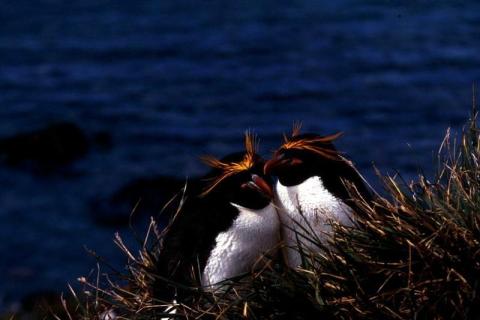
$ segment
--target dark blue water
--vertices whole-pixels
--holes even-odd
[[[85,245],[118,264],[122,261],[111,240],[115,229],[97,227],[92,221],[88,204],[93,198],[113,192],[134,178],[163,174],[181,177],[197,175],[205,170],[196,157],[207,152],[219,156],[241,148],[242,132],[249,127],[260,134],[263,153],[267,155],[280,142],[281,132],[288,131],[294,120],[303,120],[305,130],[323,133],[346,132],[338,146],[351,156],[367,177],[373,178],[371,162],[388,173],[398,169],[408,178],[415,175],[419,167],[431,168],[432,156],[449,125],[458,130],[468,116],[472,94],[471,85],[480,75],[480,4],[474,1],[406,3],[398,1],[334,1],[327,3],[300,1],[237,2],[119,1],[85,0],[78,3],[51,0],[4,2],[0,9],[0,137],[36,129],[57,121],[72,121],[88,133],[104,130],[112,134],[113,146],[110,151],[90,153],[68,168],[74,174],[41,176],[0,166],[0,309],[7,307],[26,293],[42,289],[65,289],[65,283],[89,272],[96,263],[82,250]]]

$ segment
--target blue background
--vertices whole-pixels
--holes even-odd
[[[109,151],[92,152],[72,164],[66,173],[41,176],[0,165],[0,309],[11,308],[17,300],[29,292],[46,289],[64,290],[66,281],[74,283],[77,276],[87,275],[96,263],[83,250],[84,244],[118,265],[124,262],[111,240],[116,229],[96,226],[91,218],[89,203],[93,198],[110,194],[131,180],[145,176],[168,175],[183,178],[205,172],[197,156],[207,153],[221,156],[241,148],[243,130],[250,128],[259,133],[263,155],[267,156],[281,141],[281,133],[289,131],[294,120],[303,120],[304,130],[326,134],[344,130],[339,147],[349,155],[369,179],[373,180],[372,161],[384,172],[400,171],[408,179],[416,175],[420,167],[431,173],[434,155],[448,125],[457,131],[468,117],[472,98],[472,83],[480,77],[480,5],[474,1],[358,1],[352,0],[322,1],[129,1],[84,0],[79,2],[50,0],[46,1],[2,1],[0,9],[0,137],[31,131],[57,121],[73,121],[86,132],[108,131],[112,136],[113,146]],[[129,231],[124,228],[118,230],[128,238]]]

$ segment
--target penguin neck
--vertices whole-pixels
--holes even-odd
[[[268,205],[262,208],[258,209],[256,209],[248,208],[236,203],[230,202],[230,205],[236,208],[238,212],[237,218],[240,216],[263,216],[261,215],[270,210],[271,210],[272,203],[268,203]]]
[[[203,286],[212,286],[222,281],[250,271],[252,267],[262,254],[270,250],[276,246],[279,240],[278,236],[280,223],[274,206],[271,202],[265,207],[261,209],[251,209],[232,203],[231,205],[237,209],[238,213],[231,226],[226,230],[218,234],[215,239],[215,243],[212,248],[203,271],[202,282]]]
[[[306,179],[302,182],[293,186],[284,186],[281,181],[277,181],[276,190],[277,198],[283,207],[290,212],[295,212],[298,210],[315,211],[319,208],[322,208],[322,212],[332,210],[342,201],[326,188],[322,178],[318,176],[313,176]],[[315,215],[319,213],[314,213]]]
[[[321,178],[317,176],[312,176],[296,186],[284,186],[279,180],[275,187],[276,199],[280,218],[283,226],[282,231],[283,239],[286,245],[285,254],[286,262],[290,267],[294,268],[302,264],[302,258],[297,247],[300,245],[310,249],[305,252],[316,252],[320,248],[314,243],[317,239],[325,244],[332,232],[331,223],[332,219],[344,225],[351,225],[352,221],[351,208],[345,203],[331,193],[325,188]]]
[[[322,183],[323,187],[336,197],[344,200],[349,198],[349,194],[342,180],[342,179],[352,181],[353,169],[344,161],[329,161],[321,159],[317,161],[311,161],[297,167],[286,170],[279,177],[279,181],[283,186],[290,187],[301,185],[309,179],[313,177],[318,177]]]

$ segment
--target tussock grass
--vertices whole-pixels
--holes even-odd
[[[183,288],[192,294],[178,306],[176,314],[169,317],[193,319],[201,318],[224,319],[452,319],[480,319],[479,285],[480,274],[480,134],[476,125],[477,113],[475,109],[459,140],[455,139],[448,131],[438,153],[438,173],[432,181],[422,175],[408,184],[397,176],[379,176],[385,188],[382,196],[376,194],[373,201],[366,201],[351,187],[351,194],[358,208],[353,227],[347,227],[332,223],[334,233],[327,244],[317,243],[319,249],[314,252],[302,252],[304,263],[302,267],[294,270],[284,267],[281,261],[272,261],[262,270],[227,282],[215,292],[194,288]],[[162,285],[162,278],[154,272],[162,237],[153,220],[139,254],[132,254],[117,236],[116,243],[130,259],[125,273],[93,277],[93,282],[82,278],[85,289],[76,309],[71,311],[72,317],[79,319],[101,319],[111,309],[118,319],[160,319],[166,316],[165,308],[169,303],[155,298],[154,286]]]

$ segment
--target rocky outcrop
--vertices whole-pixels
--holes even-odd
[[[38,173],[50,173],[59,169],[86,155],[93,145],[97,145],[102,148],[108,148],[111,144],[111,139],[109,134],[104,132],[97,133],[90,137],[79,127],[76,124],[68,122],[61,122],[52,124],[44,128],[29,132],[16,134],[12,136],[4,138],[0,138],[0,162],[8,166],[31,170]]]
[[[172,211],[175,209],[181,196],[182,188],[185,186],[186,180],[167,176],[158,176],[151,178],[139,178],[128,183],[109,196],[96,199],[91,203],[91,212],[93,220],[99,225],[108,226],[127,226],[132,217],[134,221],[140,217],[158,216],[166,204],[177,195],[178,195],[168,208],[163,212],[160,220],[168,221]],[[189,179],[188,184],[196,183],[197,179]]]

